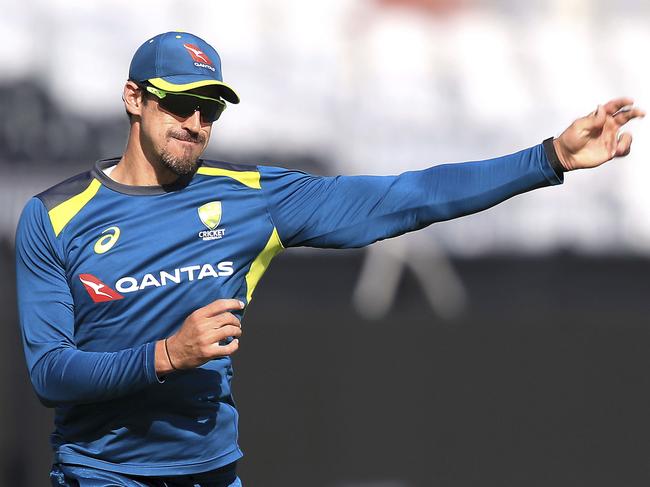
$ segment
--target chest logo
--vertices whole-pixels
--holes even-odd
[[[117,226],[113,226],[106,229],[101,233],[106,235],[104,235],[97,240],[94,246],[95,253],[100,254],[106,253],[108,251],[113,247],[119,238],[120,234],[120,230]]]
[[[80,274],[79,278],[87,292],[95,303],[103,302],[122,299],[124,297],[109,287],[96,277],[90,274]]]
[[[222,205],[220,201],[212,201],[203,205],[198,208],[198,214],[201,221],[208,229],[208,231],[201,231],[198,235],[203,241],[221,239],[225,233],[225,228],[218,228],[222,215]]]

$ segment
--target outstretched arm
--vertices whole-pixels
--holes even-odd
[[[623,98],[607,103],[592,114],[577,120],[555,140],[549,139],[543,144],[510,155],[483,161],[440,165],[420,171],[407,172],[397,176],[354,176],[322,177],[278,168],[260,167],[262,190],[267,200],[269,212],[284,246],[305,246],[339,248],[360,247],[376,241],[419,229],[431,224],[484,210],[518,194],[540,187],[562,183],[564,171],[584,167],[595,167],[614,157],[627,155],[631,141],[629,134],[618,135],[618,131],[628,120],[645,115],[637,108],[623,109],[631,103],[631,99]]]

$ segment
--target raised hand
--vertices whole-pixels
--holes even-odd
[[[603,105],[599,105],[595,112],[574,121],[559,137],[554,140],[554,145],[561,163],[567,171],[576,169],[596,167],[616,157],[626,156],[630,151],[632,136],[628,132],[619,133],[619,131],[628,121],[645,116],[645,112],[639,108],[633,107],[633,99],[624,97],[612,100]]]

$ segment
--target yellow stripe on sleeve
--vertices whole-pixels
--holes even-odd
[[[96,194],[102,184],[97,179],[93,179],[89,185],[85,190],[52,208],[48,213],[54,230],[55,236],[59,235],[63,229],[72,219]]]
[[[274,227],[271,235],[265,247],[264,248],[251,264],[249,271],[246,276],[247,292],[247,302],[250,303],[255,288],[268,267],[272,259],[280,252],[285,249],[280,239],[276,228]]]
[[[223,176],[231,178],[253,189],[261,189],[259,172],[255,171],[236,171],[219,168],[207,167],[200,167],[197,171],[198,174],[210,176]]]

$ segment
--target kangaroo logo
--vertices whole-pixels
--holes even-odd
[[[103,302],[122,299],[124,297],[109,287],[96,277],[90,274],[80,274],[79,278],[87,292],[95,303]]]
[[[200,63],[204,63],[212,66],[213,64],[212,62],[204,52],[200,50],[198,46],[191,44],[182,44],[186,49],[193,59],[195,61]]]

